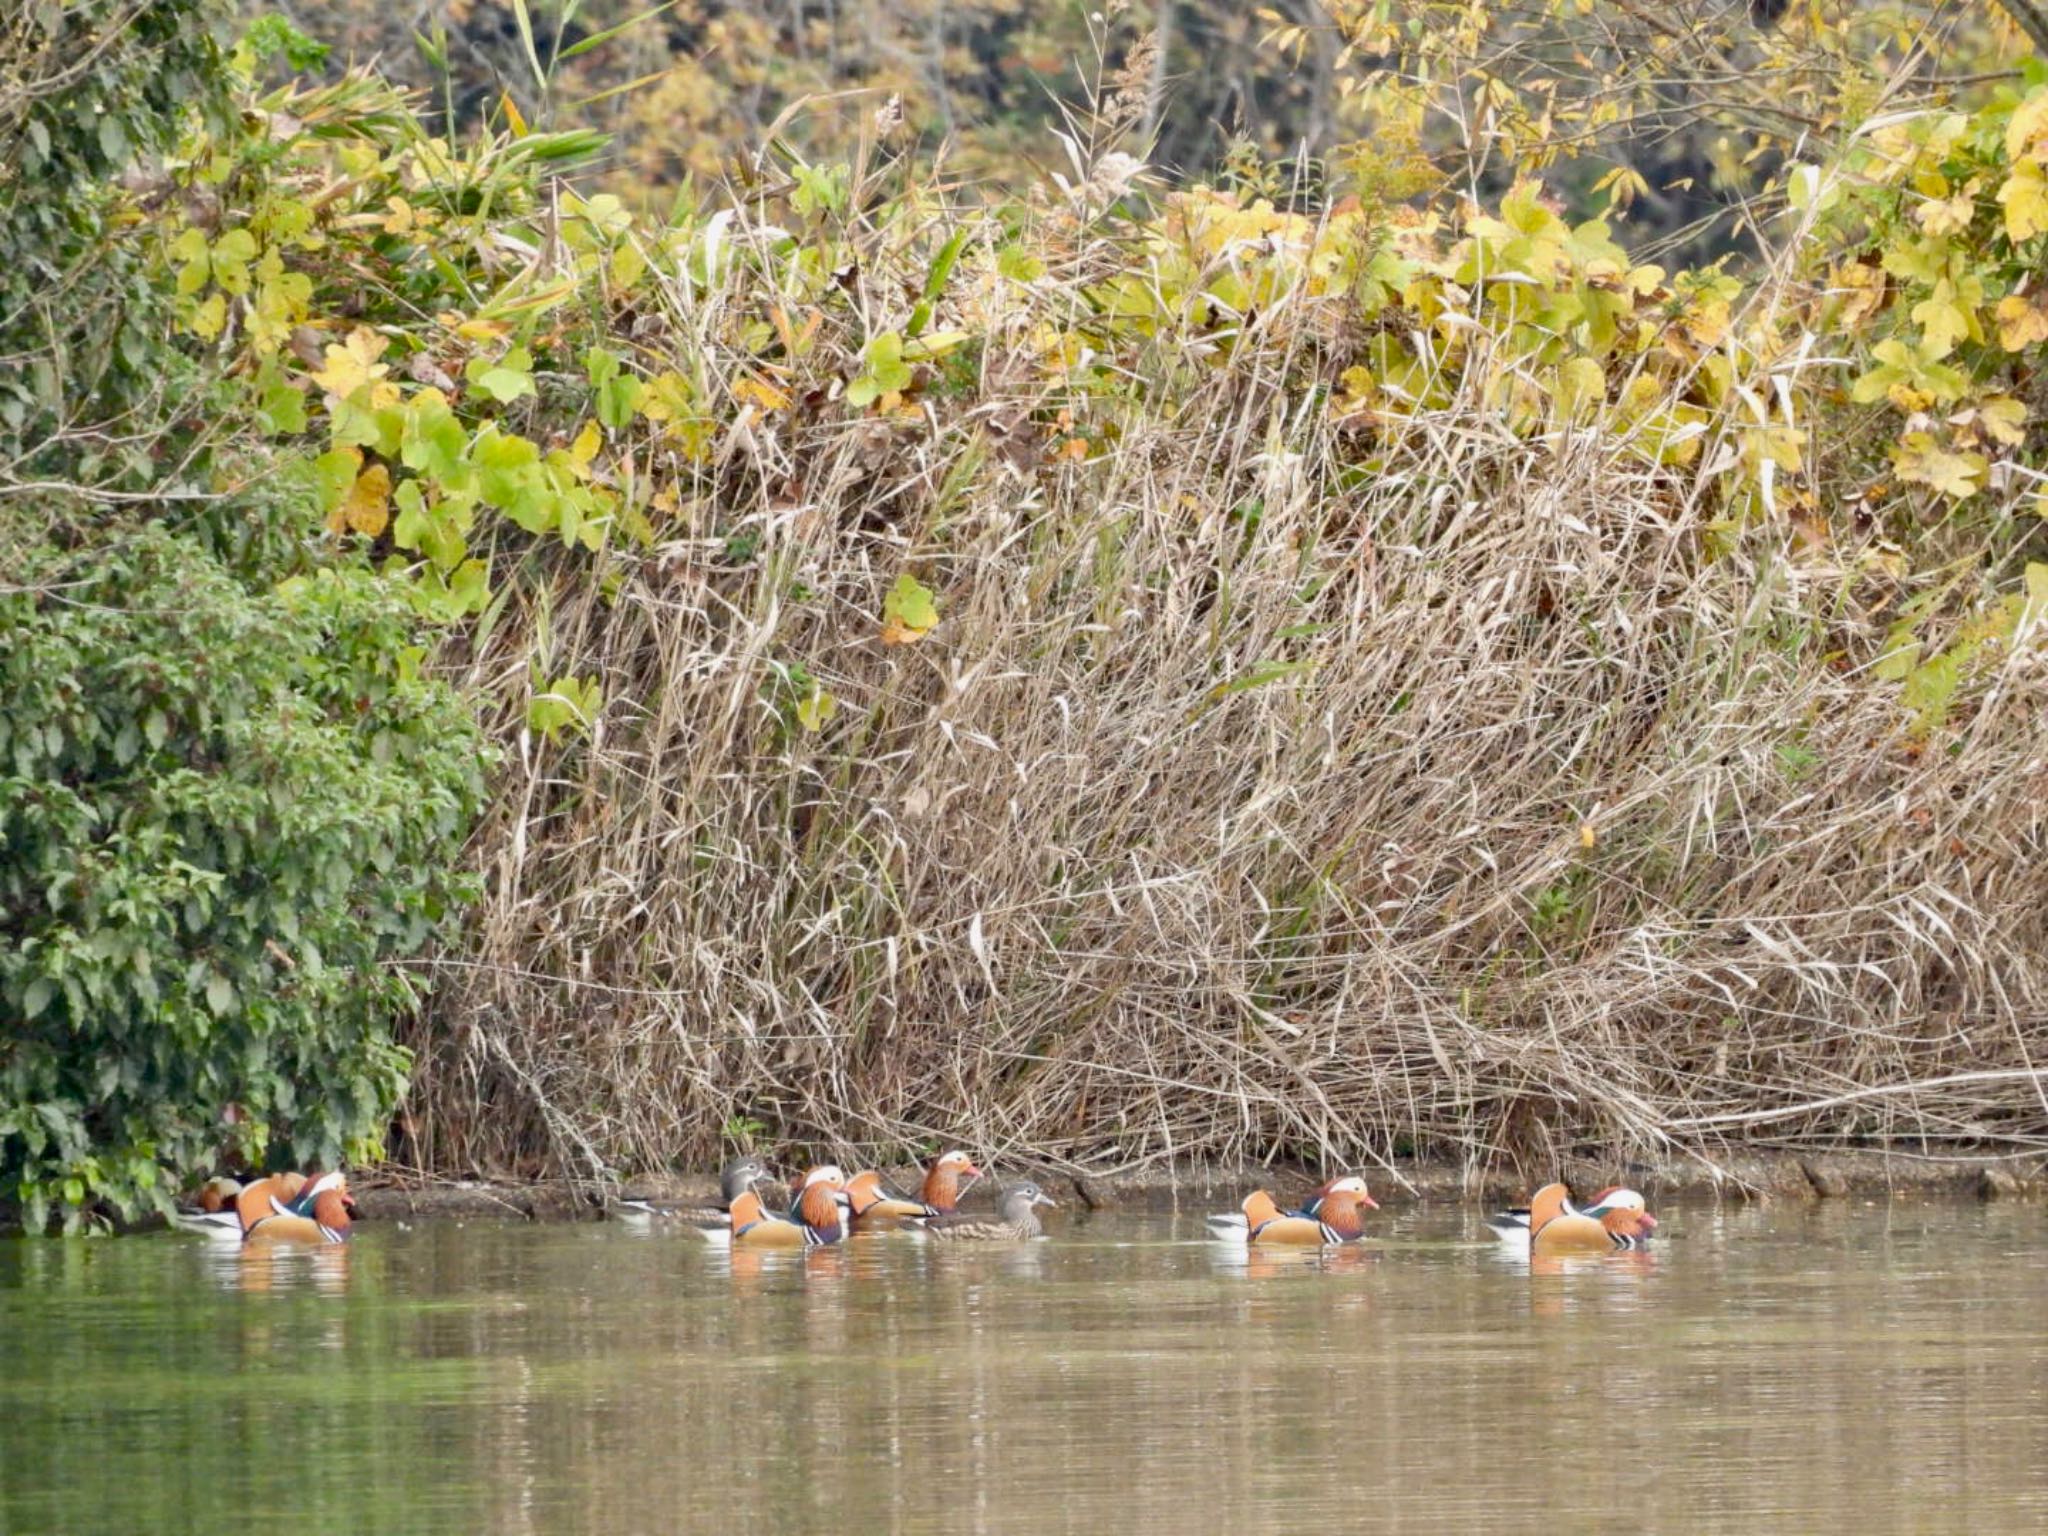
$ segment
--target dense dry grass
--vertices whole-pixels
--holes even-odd
[[[1117,439],[1081,463],[1010,463],[999,431],[1045,397],[1021,312],[968,402],[877,424],[834,408],[724,443],[659,548],[564,572],[465,662],[473,682],[519,700],[537,651],[549,675],[602,673],[609,702],[594,741],[513,748],[475,857],[488,887],[464,949],[441,962],[399,1157],[433,1167],[584,1175],[711,1159],[729,1121],[757,1119],[773,1139],[881,1153],[941,1139],[1088,1168],[1285,1152],[1367,1166],[1411,1150],[1497,1165],[1570,1155],[1855,1142],[2048,1148],[2048,913],[2041,654],[2026,644],[1965,687],[1949,728],[1921,747],[1870,664],[1902,592],[1845,518],[1820,542],[1765,525],[1710,559],[1711,486],[1687,472],[1652,469],[1603,433],[1518,440],[1470,392],[1400,430],[1378,464],[1301,389],[1301,338],[1341,329],[1337,311],[1265,320],[1222,371],[1165,341],[1135,363]],[[937,592],[944,621],[921,645],[879,643],[881,594],[908,567]],[[817,676],[840,704],[822,733],[793,723],[788,666]],[[675,295],[666,344],[686,353],[729,293]],[[1073,302],[1058,280],[1040,285],[1046,309]],[[1115,253],[1081,246],[1076,270]]]

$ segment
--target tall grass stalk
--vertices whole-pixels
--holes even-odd
[[[1448,400],[1369,448],[1301,384],[1300,338],[1342,333],[1343,302],[1288,294],[1223,344],[1164,329],[1111,414],[1076,427],[1086,456],[1046,463],[1032,412],[1055,400],[1038,337],[1082,312],[1085,284],[1143,249],[1084,217],[977,363],[970,410],[766,417],[724,435],[653,549],[560,564],[540,601],[517,597],[464,666],[516,743],[475,857],[489,888],[466,950],[442,962],[404,1149],[423,1165],[583,1176],[712,1159],[723,1125],[754,1118],[788,1142],[880,1153],[948,1141],[1085,1168],[1280,1154],[1373,1165],[1413,1150],[1494,1166],[1633,1152],[1716,1155],[1729,1144],[2048,1147],[2048,863],[2043,860],[2043,663],[2028,645],[1964,689],[1948,730],[1916,742],[1894,689],[1871,676],[1900,578],[1842,518],[1825,544],[1784,525],[1723,529],[1707,478],[1653,464],[1604,424],[1517,437],[1485,402],[1485,368],[1465,366]],[[741,263],[675,283],[635,333],[655,359],[723,390],[745,361],[706,344],[720,306],[765,306]],[[543,644],[547,675],[602,675],[608,705],[588,741],[551,745],[521,733],[526,681]],[[906,569],[936,592],[942,621],[921,644],[880,643],[881,599]],[[871,294],[919,283],[876,232],[859,279]],[[721,238],[765,251],[774,237],[743,211]],[[814,731],[793,707],[816,686],[838,710]]]

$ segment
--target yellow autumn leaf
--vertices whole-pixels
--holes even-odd
[[[1892,450],[1893,465],[1900,480],[1927,485],[1952,499],[1962,499],[1977,493],[1990,466],[1981,454],[1955,452],[1943,446],[1928,432],[1907,433]]]
[[[1913,212],[1914,219],[1929,236],[1944,237],[1966,230],[1974,218],[1975,210],[1974,186],[1952,197],[1932,198],[1918,205]]]
[[[731,392],[742,404],[752,405],[764,414],[788,408],[791,399],[787,393],[760,379],[748,375],[733,384]]]
[[[1881,307],[1886,291],[1886,275],[1880,266],[1859,262],[1847,262],[1836,267],[1830,277],[1830,295],[1838,300],[1837,323],[1845,329],[1855,329]]]
[[[387,199],[387,207],[391,210],[381,225],[384,232],[397,235],[405,235],[414,231],[419,222],[415,211],[407,200],[401,196],[393,195]]]
[[[1682,319],[1684,330],[1691,339],[1703,347],[1717,347],[1727,333],[1731,318],[1730,306],[1726,300],[1711,296],[1697,299],[1687,307]]]
[[[1548,392],[1560,415],[1567,420],[1582,419],[1605,400],[1606,377],[1598,362],[1586,357],[1574,357],[1561,364]]]
[[[602,433],[595,419],[586,421],[569,449],[569,463],[580,473],[586,471],[594,459],[602,443]]]
[[[2032,296],[2012,294],[1999,301],[1995,313],[2000,343],[2007,351],[2017,352],[2032,344],[2048,341],[2048,289]]]
[[[1343,370],[1339,380],[1339,389],[1330,400],[1329,407],[1332,416],[1340,420],[1356,416],[1368,409],[1378,390],[1377,381],[1369,369],[1361,365],[1354,365]]]
[[[388,467],[376,462],[358,476],[349,492],[329,520],[330,529],[338,533],[341,529],[337,523],[373,539],[381,535],[388,523],[391,482]]]
[[[191,331],[204,340],[212,340],[220,334],[226,323],[226,298],[217,291],[196,307],[189,323]]]
[[[834,696],[820,688],[815,689],[797,704],[795,714],[804,729],[814,733],[823,729],[836,716],[838,705]]]
[[[2041,165],[2033,161],[2022,161],[2015,165],[2011,175],[1999,190],[1997,197],[2004,209],[2004,221],[2009,238],[2016,242],[2028,240],[2048,229],[2048,182]]]
[[[2028,418],[2028,409],[2022,401],[2008,396],[1998,396],[1984,401],[1979,408],[1978,417],[1986,433],[1997,442],[2016,447],[2024,443],[2026,435],[2024,425]]]
[[[457,311],[445,311],[435,314],[436,321],[465,339],[478,342],[488,342],[501,339],[510,333],[510,327],[506,322],[478,317],[467,317]]]
[[[2007,158],[2016,162],[2030,155],[2037,155],[2048,148],[2048,92],[2037,92],[2021,103],[2014,111],[2007,125],[2006,150]]]
[[[672,369],[645,379],[638,405],[639,415],[658,425],[685,420],[695,414],[695,395],[693,386],[685,376]]]
[[[313,381],[334,398],[346,400],[365,385],[381,379],[388,373],[388,367],[377,361],[389,343],[385,337],[366,327],[357,327],[341,345],[329,344],[324,347],[325,367],[310,374]]]
[[[1913,307],[1911,317],[1923,330],[1923,347],[1927,356],[1936,359],[1946,356],[1959,341],[1970,335],[1974,316],[1969,307],[1958,299],[1951,284],[1945,280],[1937,285],[1933,295]]]

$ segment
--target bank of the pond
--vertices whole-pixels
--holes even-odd
[[[1620,1164],[1567,1165],[1566,1175],[1586,1187],[1622,1180],[1643,1188],[1651,1198],[1814,1201],[1858,1197],[2032,1199],[2048,1194],[2048,1157],[1999,1157],[1935,1148],[1920,1156],[1856,1150],[1806,1154],[1770,1151],[1730,1153],[1711,1164],[1693,1159],[1633,1160]],[[563,1181],[421,1180],[372,1171],[352,1181],[356,1202],[368,1220],[437,1219],[595,1220],[604,1217],[607,1193]],[[1048,1174],[1024,1157],[991,1177],[1029,1170],[1062,1198],[1089,1209],[1165,1210],[1193,1201],[1205,1202],[1262,1184],[1284,1188],[1307,1187],[1319,1175],[1297,1164],[1249,1167],[1202,1163],[1101,1173]],[[1386,1203],[1507,1202],[1527,1192],[1518,1175],[1441,1161],[1399,1163],[1365,1171],[1378,1199]],[[709,1200],[716,1195],[716,1179],[706,1173],[630,1177],[615,1192],[626,1198]],[[906,1166],[883,1171],[906,1188],[916,1183],[917,1170]]]
[[[1710,1162],[1687,1158],[1567,1161],[1557,1172],[1582,1189],[1626,1181],[1657,1201],[1801,1202],[1874,1198],[2002,1201],[2048,1199],[2048,1156],[1991,1156],[1965,1148],[1932,1146],[1915,1154],[1852,1149],[1806,1154],[1777,1151],[1731,1151]],[[710,1172],[638,1175],[607,1186],[567,1181],[427,1177],[386,1167],[352,1172],[350,1192],[365,1221],[482,1220],[569,1222],[604,1220],[614,1198],[712,1202],[718,1182]],[[1256,1186],[1292,1190],[1311,1186],[1324,1175],[1301,1164],[1241,1165],[1189,1160],[1173,1166],[1075,1172],[1022,1156],[992,1164],[988,1186],[1029,1174],[1072,1209],[1160,1212],[1224,1201]],[[1438,1159],[1365,1167],[1365,1176],[1382,1205],[1507,1204],[1527,1194],[1530,1180],[1518,1173]],[[908,1164],[880,1169],[898,1187],[915,1188],[920,1171]],[[0,1205],[0,1235],[20,1232],[20,1211]],[[782,1158],[776,1166],[796,1166],[802,1159]],[[146,1217],[135,1229],[161,1225]]]

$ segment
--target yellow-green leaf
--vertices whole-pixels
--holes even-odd
[[[1954,499],[1966,498],[1979,490],[1989,467],[1988,460],[1981,454],[1954,451],[1943,446],[1927,431],[1907,433],[1892,451],[1894,470],[1902,481],[1925,484]]]
[[[329,518],[329,530],[336,533],[348,529],[374,539],[382,534],[388,523],[391,485],[389,469],[383,463],[374,463],[357,477]]]
[[[2033,161],[2022,161],[2015,165],[2012,173],[1999,190],[1996,198],[2004,208],[2004,221],[2009,238],[2015,242],[2026,241],[2048,229],[2048,180],[2041,165]]]
[[[907,572],[901,574],[885,599],[881,639],[887,645],[913,643],[922,639],[940,621],[933,594]]]
[[[343,344],[327,344],[324,349],[325,366],[309,376],[329,394],[345,401],[363,386],[384,377],[389,368],[377,361],[389,343],[384,336],[366,327],[358,327],[350,333]]]
[[[2048,289],[2030,296],[2013,294],[2000,300],[1995,311],[2000,344],[2006,351],[2017,352],[2028,346],[2048,340]]]
[[[795,712],[798,720],[805,730],[815,732],[822,730],[836,715],[838,704],[836,698],[821,688],[814,690],[797,704]]]

